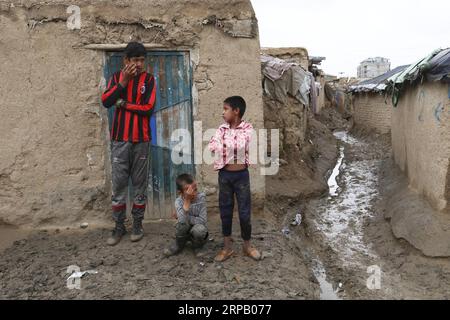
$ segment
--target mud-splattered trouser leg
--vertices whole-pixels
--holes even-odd
[[[146,206],[147,198],[148,174],[149,152],[150,142],[134,143],[132,147],[131,158],[131,178],[133,189],[133,200],[132,215],[134,221],[138,222],[143,220]]]
[[[182,223],[178,222],[176,226],[176,235],[177,243],[180,247],[184,247],[184,246],[188,240],[191,240],[194,248],[199,248],[203,246],[206,242],[209,234],[206,226],[202,224],[197,224],[193,225],[184,222]]]
[[[251,239],[251,233],[252,229],[251,222],[251,198],[249,172],[246,170],[235,172],[227,171],[223,170],[219,171],[219,206],[222,223],[222,232],[225,237],[231,236],[232,232],[232,225],[234,205],[234,198],[235,194],[238,204],[238,208],[242,239],[246,241]]]
[[[112,206],[113,218],[116,223],[123,223],[125,219],[129,177],[131,178],[133,189],[133,207],[132,212],[133,218],[142,220],[144,216],[146,200],[148,175],[149,142],[136,143],[112,141],[111,145],[112,181]]]
[[[207,241],[208,237],[209,234],[206,226],[202,224],[194,224],[190,230],[190,237],[194,248],[199,248],[203,246]]]

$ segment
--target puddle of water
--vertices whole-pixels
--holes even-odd
[[[346,147],[341,145],[341,154],[333,171],[332,175],[328,181],[330,197],[321,201],[317,209],[321,213],[320,220],[316,222],[317,227],[323,232],[328,239],[330,244],[336,251],[341,253],[345,264],[350,264],[355,254],[362,254],[367,256],[376,257],[363,241],[363,223],[366,218],[371,216],[370,207],[370,203],[378,194],[376,186],[377,179],[374,173],[377,169],[377,160],[370,160],[352,161],[350,165],[346,165],[344,153]],[[337,132],[333,134],[341,141],[354,145],[358,145],[362,148],[369,148],[365,143],[359,141],[345,132]],[[337,186],[336,177],[342,174],[342,183],[344,187],[341,189]]]
[[[354,145],[359,143],[359,141],[355,138],[348,134],[348,132],[344,131],[337,131],[332,134],[336,137],[336,138],[346,143]]]
[[[327,182],[329,187],[329,195],[333,197],[338,195],[338,190],[339,186],[336,180],[340,173],[340,169],[344,158],[344,147],[340,147],[340,155],[336,164],[336,165],[333,170],[332,173]]]
[[[323,265],[321,261],[320,261],[316,259],[313,261],[314,263],[313,271],[314,275],[318,281],[320,286],[320,299],[323,300],[342,300],[337,294],[338,289],[334,290],[333,285],[326,280],[326,272]]]

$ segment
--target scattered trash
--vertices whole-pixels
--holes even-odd
[[[302,221],[302,217],[301,213],[297,213],[299,214],[296,214],[295,218],[291,224],[292,226],[296,226],[300,225]]]
[[[262,259],[273,257],[273,254],[270,252],[263,251],[261,255],[261,260],[264,260]]]
[[[81,278],[86,274],[96,274],[99,272],[96,270],[86,270],[88,271],[84,271],[74,272],[69,276],[67,280],[75,279],[80,278]]]
[[[343,284],[341,283],[339,283],[339,288],[342,288]]]
[[[198,263],[201,265],[199,266],[203,266],[201,267],[205,266],[205,263],[203,262]]]
[[[84,222],[86,223],[83,223],[79,226],[83,229],[84,229],[88,227],[88,223]]]
[[[290,231],[288,227],[284,227],[282,230],[282,233],[287,236],[288,235],[290,234]]]

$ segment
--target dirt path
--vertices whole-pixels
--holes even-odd
[[[319,285],[303,260],[303,255],[296,244],[286,239],[271,218],[254,217],[255,245],[262,250],[265,257],[263,261],[257,262],[242,256],[238,225],[234,225],[236,256],[222,264],[213,262],[214,254],[219,250],[221,243],[218,217],[212,213],[209,222],[212,240],[207,245],[207,256],[203,259],[196,259],[190,247],[178,256],[166,260],[160,253],[172,238],[174,233],[173,222],[150,223],[145,225],[146,236],[140,243],[132,244],[127,237],[117,246],[112,248],[105,245],[105,241],[109,234],[108,230],[86,230],[57,232],[53,231],[36,233],[25,239],[17,241],[0,255],[0,299],[199,299],[314,299],[319,297]],[[81,289],[68,289],[66,280],[69,275],[66,269],[72,265],[78,266],[81,271],[95,270],[99,273],[85,275],[81,280]]]
[[[145,225],[146,236],[140,243],[132,244],[127,236],[118,246],[112,248],[104,245],[110,230],[93,228],[57,231],[35,232],[28,235],[9,229],[0,237],[0,299],[233,299],[450,299],[450,258],[428,258],[405,241],[394,237],[390,224],[384,215],[390,203],[386,201],[387,184],[396,179],[394,165],[390,159],[389,137],[357,133],[347,134],[344,122],[335,128],[334,137],[324,125],[311,119],[311,144],[315,149],[311,158],[305,157],[305,162],[311,161],[315,167],[302,168],[310,183],[302,184],[291,178],[296,188],[290,197],[283,190],[294,187],[279,180],[271,186],[279,192],[268,197],[266,214],[255,214],[253,220],[255,245],[264,253],[264,261],[256,262],[242,256],[240,249],[239,228],[235,220],[234,231],[236,256],[222,264],[215,263],[212,259],[221,246],[220,223],[217,212],[209,212],[209,223],[211,238],[207,245],[207,256],[197,260],[189,247],[179,256],[167,259],[161,256],[163,248],[173,239],[174,221],[149,223]],[[79,266],[80,271],[93,270],[97,272],[81,278],[80,289],[68,289],[68,266]],[[303,218],[298,226],[293,221],[299,212]],[[325,175],[328,179],[328,189],[322,180]]]
[[[391,165],[389,144],[385,137],[351,135],[344,132],[336,132],[335,135],[340,141],[339,145],[341,154],[336,167],[329,180],[330,190],[326,196],[312,200],[307,205],[305,222],[312,253],[323,267],[322,274],[326,272],[326,280],[322,285],[322,299],[444,299],[450,297],[450,259],[444,258],[440,259],[425,257],[408,243],[393,236],[389,222],[384,219],[385,204],[380,192],[383,176],[381,172]],[[337,184],[333,179],[337,176]]]

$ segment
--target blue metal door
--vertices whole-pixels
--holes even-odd
[[[192,99],[191,93],[192,81],[189,56],[188,52],[176,52],[152,51],[147,53],[146,70],[155,76],[157,87],[157,96],[153,114],[150,120],[152,140],[151,146],[148,193],[148,203],[146,217],[152,219],[169,218],[172,212],[176,194],[175,178],[182,173],[195,174],[195,170],[192,152],[183,156],[190,159],[190,163],[176,164],[172,161],[171,153],[178,141],[171,141],[172,132],[177,129],[186,129],[190,133],[191,149],[193,144]],[[109,79],[111,75],[123,68],[123,52],[108,52],[106,58],[104,73],[105,79]],[[111,127],[114,107],[108,111],[109,126]]]

